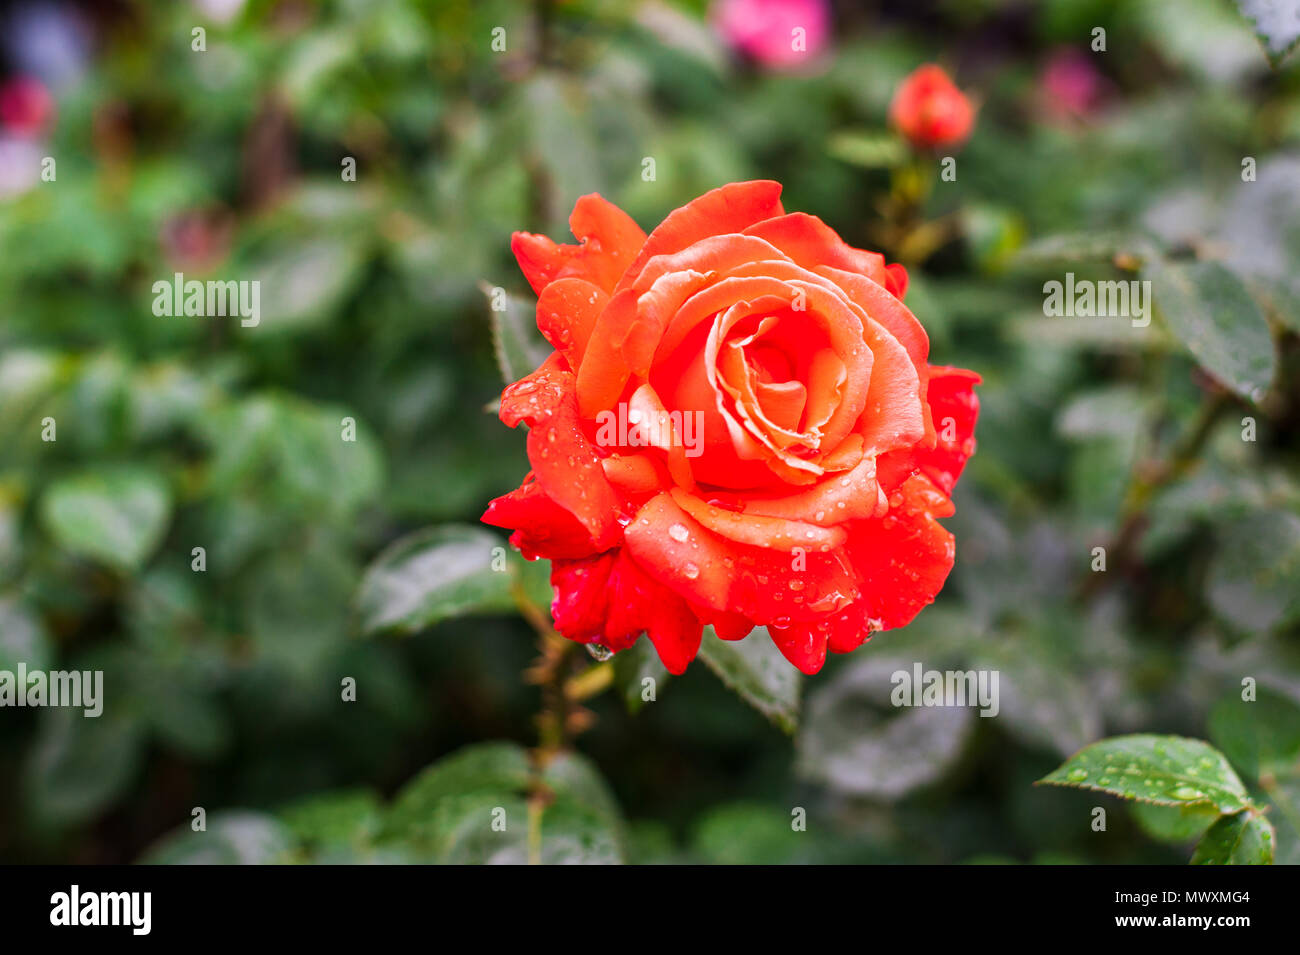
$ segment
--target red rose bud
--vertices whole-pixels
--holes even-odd
[[[961,144],[970,136],[974,122],[974,108],[970,100],[952,81],[942,68],[932,63],[920,67],[904,79],[896,92],[889,111],[890,122],[916,149],[930,149]]]
[[[740,640],[761,625],[789,661],[806,673],[817,673],[829,652],[848,653],[879,630],[905,626],[935,598],[954,563],[954,538],[937,520],[955,512],[949,496],[975,446],[976,373],[929,364],[927,332],[902,301],[908,276],[877,253],[851,247],[818,217],[783,211],[778,182],[758,181],[725,185],[672,212],[648,237],[628,215],[596,194],[579,198],[569,222],[579,244],[560,244],[542,235],[516,233],[511,247],[537,297],[536,324],[555,350],[536,371],[504,389],[499,416],[511,428],[525,422],[531,468],[520,488],[491,502],[482,520],[513,531],[511,541],[526,557],[551,559],[554,626],[569,639],[622,651],[647,634],[668,671],[680,674],[697,654],[705,624],[723,639]]]
[[[0,88],[0,126],[15,135],[33,137],[40,135],[51,122],[54,112],[54,100],[44,85],[34,78],[21,76],[8,79]]]

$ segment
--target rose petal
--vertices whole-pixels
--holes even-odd
[[[945,494],[951,494],[969,458],[975,450],[974,432],[979,410],[979,400],[973,389],[982,379],[974,372],[949,366],[930,366],[928,397],[937,438],[934,449],[918,451],[915,456],[918,466]]]
[[[507,389],[502,398],[501,417],[513,426],[523,419],[531,425],[527,439],[527,451],[538,484],[548,497],[575,516],[591,535],[598,549],[605,549],[617,541],[619,502],[604,473],[594,447],[584,432],[577,412],[572,374],[558,368],[559,355],[554,355],[536,372]]]
[[[742,502],[745,514],[762,515],[830,527],[852,520],[868,519],[883,514],[887,504],[877,486],[875,462],[873,458],[865,458],[849,472],[832,475],[810,488],[793,493],[767,497],[749,497]]]
[[[880,324],[903,345],[919,372],[926,368],[929,349],[928,335],[913,313],[882,285],[866,277],[831,267],[823,266],[813,270],[832,281],[871,317]]]
[[[603,458],[601,463],[607,478],[617,491],[624,497],[633,499],[657,493],[663,489],[668,479],[666,470],[657,465],[650,454],[626,454]]]
[[[499,418],[509,427],[514,428],[521,422],[531,426],[544,417],[549,416],[572,388],[572,374],[564,367],[562,356],[553,352],[536,370],[503,390],[499,405]]]
[[[706,323],[698,327],[693,337],[667,357],[659,359],[652,370],[650,382],[665,404],[685,414],[698,415],[703,424],[700,454],[690,458],[690,467],[696,481],[732,488],[780,487],[785,483],[766,463],[772,454],[723,411],[721,397],[711,381],[705,360],[704,347],[710,328]]]
[[[888,629],[906,626],[939,592],[953,564],[955,549],[953,536],[934,519],[952,513],[951,503],[924,475],[915,474],[890,496],[889,511],[881,518],[854,525],[847,545],[854,567],[862,586],[862,610],[874,628]]]
[[[973,389],[981,380],[975,372],[944,366],[930,366],[929,374],[939,380],[932,382],[928,402],[936,433],[936,446],[930,450],[922,446],[897,450],[881,456],[878,462],[878,474],[881,485],[888,491],[900,486],[908,477],[922,469],[946,494],[951,492],[975,447],[974,432],[980,406]],[[952,428],[948,427],[948,418],[952,418]]]
[[[677,252],[702,239],[726,233],[739,233],[754,223],[782,213],[780,201],[781,185],[772,181],[760,180],[728,184],[708,192],[668,215],[650,235],[618,284],[618,290],[629,287],[636,281],[645,265],[655,256]]]
[[[787,660],[805,674],[814,675],[821,670],[825,662],[828,644],[829,628],[825,621],[794,623],[788,626],[769,625],[768,631],[774,643]]]
[[[663,277],[674,273],[694,271],[703,274],[712,274],[722,277],[735,267],[752,261],[782,259],[787,257],[772,244],[757,236],[733,233],[729,234],[710,234],[672,253],[656,255],[649,259],[631,286],[644,293]]]
[[[678,486],[692,489],[695,484],[694,477],[687,460],[687,450],[683,435],[679,433],[676,423],[651,385],[647,383],[638,387],[628,401],[628,418],[637,417],[637,424],[632,426],[643,444],[654,448],[662,454],[669,473]],[[691,413],[677,411],[684,428],[688,426],[687,418]]]
[[[666,669],[677,676],[683,673],[696,654],[700,645],[703,625],[685,600],[646,573],[625,550],[616,552],[606,586],[609,611],[605,623],[603,643],[611,649],[619,651],[629,648],[643,632],[647,633]]]
[[[575,371],[579,368],[595,323],[609,301],[609,296],[599,287],[583,279],[575,278],[563,278],[550,283],[540,293],[536,308],[536,319],[539,330],[551,345],[563,354],[570,369]]]
[[[818,217],[804,213],[791,213],[758,222],[744,230],[745,234],[763,238],[805,269],[815,270],[822,265],[861,274],[883,285],[888,279],[884,257],[878,253],[855,248],[845,243],[837,233]]]
[[[728,596],[731,586],[729,560],[734,564],[723,541],[705,530],[673,501],[669,493],[661,493],[644,505],[624,531],[625,548],[638,563],[657,580],[693,602],[715,611],[729,611]]]
[[[666,493],[648,501],[625,531],[625,547],[648,574],[689,601],[711,611],[739,614],[760,625],[812,619],[841,610],[862,597],[854,570],[841,548],[789,553],[736,543],[707,530]]]
[[[807,550],[832,548],[843,543],[847,536],[843,528],[822,526],[786,518],[760,515],[752,512],[740,513],[711,505],[678,488],[670,490],[674,502],[704,527],[712,532],[737,543],[788,553],[798,547]]]
[[[569,639],[585,643],[596,641],[603,637],[608,604],[608,578],[613,565],[614,552],[608,552],[583,560],[553,560],[550,579],[554,594],[551,611],[556,630]]]
[[[646,240],[644,232],[626,213],[595,193],[579,198],[569,219],[572,232],[580,241],[579,245],[558,244],[546,236],[520,232],[514,233],[511,246],[521,269],[534,291],[539,294],[554,280],[569,277],[583,278],[610,293]]]
[[[620,346],[636,314],[636,293],[629,289],[614,295],[595,322],[577,374],[577,399],[579,412],[586,420],[593,420],[600,411],[613,409],[627,385],[631,372]]]
[[[487,524],[513,530],[511,542],[528,560],[538,557],[559,558],[583,558],[597,551],[589,532],[570,512],[553,501],[543,492],[531,473],[521,487],[490,502],[481,519]]]

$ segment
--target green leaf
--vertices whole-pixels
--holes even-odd
[[[1227,524],[1223,529],[1207,576],[1206,593],[1210,606],[1221,619],[1235,629],[1248,632],[1265,632],[1300,616],[1300,516],[1281,510],[1264,510]]]
[[[502,542],[491,533],[474,527],[449,525],[424,529],[403,537],[382,552],[367,570],[360,584],[357,603],[361,631],[366,635],[382,632],[410,633],[424,629],[444,619],[466,614],[509,610],[514,604],[511,591],[512,579]],[[504,569],[495,571],[494,564]]]
[[[1257,35],[1264,47],[1270,63],[1276,68],[1300,42],[1300,0],[1235,0],[1243,15],[1254,23]]]
[[[289,513],[309,514],[313,518],[342,520],[373,497],[382,485],[383,459],[374,431],[348,408],[310,404],[298,398],[260,394],[221,407],[204,416],[201,427],[212,456],[206,485],[222,497],[242,491],[259,501],[266,501]]]
[[[600,862],[620,862],[625,852],[625,825],[621,810],[613,793],[600,771],[588,758],[576,752],[562,752],[552,758],[541,775],[542,782],[555,794],[555,800],[545,808],[542,821],[544,853],[578,852]],[[561,848],[556,839],[560,832],[567,832],[565,848]],[[552,846],[544,845],[549,838]]]
[[[632,647],[615,655],[613,659],[615,681],[629,713],[637,713],[647,701],[643,697],[646,687],[644,680],[652,680],[656,700],[659,691],[671,676],[660,660],[650,639],[639,639]]]
[[[0,671],[16,672],[19,662],[24,663],[29,671],[48,669],[54,654],[54,649],[41,618],[27,607],[20,598],[9,596],[0,596]]]
[[[722,806],[710,811],[695,826],[692,842],[692,851],[707,864],[736,865],[769,865],[813,861],[808,856],[813,840],[809,833],[795,830],[789,810],[761,804],[742,802]]]
[[[259,282],[258,325],[238,328],[241,333],[255,333],[263,329],[275,332],[330,319],[356,283],[365,259],[365,249],[351,236],[338,238],[326,237],[296,242],[269,253],[257,269],[254,280]],[[242,317],[230,320],[242,322]]]
[[[1095,263],[1110,263],[1127,260],[1143,262],[1157,255],[1157,250],[1151,239],[1139,233],[1122,231],[1089,231],[1091,232],[1064,233],[1041,237],[1022,246],[1016,251],[1012,263],[1019,267],[1040,267],[1046,265]]]
[[[827,143],[827,153],[837,159],[862,168],[888,168],[898,164],[907,157],[907,150],[903,142],[896,135],[886,132],[867,132],[843,131],[832,135]]]
[[[171,499],[167,484],[157,473],[137,467],[121,467],[97,471],[59,480],[50,487],[42,500],[42,516],[45,526],[57,543],[72,553],[89,557],[127,572],[137,570],[161,542],[170,515]]]
[[[953,706],[894,707],[891,698],[896,683],[891,676],[899,670],[911,674],[915,661],[895,656],[868,655],[856,660],[811,696],[797,742],[799,775],[845,794],[892,801],[940,780],[962,755],[980,719],[973,707]]]
[[[455,832],[440,860],[452,864],[522,864],[530,862],[528,810],[522,800],[506,798],[495,805],[480,797],[476,804],[472,801],[465,805],[473,807],[459,817]],[[542,865],[572,864],[582,865],[617,864],[623,860],[616,834],[596,815],[561,796],[543,809],[541,819],[536,823],[539,840],[537,860]],[[504,810],[506,829],[495,831],[490,824],[495,810]]]
[[[306,507],[318,509],[326,515],[348,515],[376,495],[383,481],[383,454],[372,430],[347,409],[312,405],[297,401],[284,401],[279,405],[274,431],[270,438],[270,461],[283,492]],[[349,440],[343,439],[346,427]]]
[[[512,383],[535,371],[549,356],[553,350],[537,329],[535,303],[483,284],[481,288],[488,299],[494,348],[500,370],[505,381]],[[502,297],[503,308],[494,307],[498,296]]]
[[[542,781],[556,794],[571,800],[596,816],[613,831],[621,834],[623,823],[621,811],[612,791],[594,763],[581,754],[573,752],[561,752],[550,760],[541,775]]]
[[[495,742],[465,747],[426,768],[398,793],[384,823],[384,833],[388,836],[399,835],[404,839],[428,842],[437,847],[447,828],[437,814],[450,811],[442,804],[451,798],[483,793],[494,797],[517,795],[527,790],[531,774],[531,766],[525,749],[513,743]]]
[[[1209,730],[1211,738],[1231,761],[1249,778],[1258,780],[1300,774],[1300,704],[1289,697],[1266,687],[1258,687],[1255,700],[1243,700],[1237,691],[1227,695],[1212,707],[1209,718]]]
[[[1279,829],[1281,841],[1276,851],[1281,861],[1293,864],[1300,848],[1300,704],[1291,696],[1261,685],[1257,690],[1255,700],[1242,700],[1239,691],[1227,695],[1212,708],[1209,719],[1211,738],[1244,774],[1266,792]]]
[[[378,831],[382,817],[383,807],[378,796],[370,790],[346,790],[313,796],[288,806],[279,812],[279,817],[298,841],[324,845],[349,844],[366,844]]]
[[[1167,843],[1184,844],[1200,837],[1221,817],[1217,808],[1210,804],[1174,807],[1134,801],[1130,805],[1131,813],[1141,828],[1152,838]]]
[[[997,718],[992,720],[1032,746],[1053,750],[1065,757],[1101,734],[1103,705],[1098,699],[1084,650],[1084,639],[1063,639],[1066,633],[1080,632],[1080,627],[1060,613],[1052,616],[1052,623],[1019,628],[1008,638],[991,637],[982,641],[972,660],[973,669],[999,673]]]
[[[740,641],[724,641],[718,638],[711,627],[706,626],[698,656],[724,683],[784,731],[793,734],[798,724],[801,679],[799,672],[780,654],[765,628],[757,628]]]
[[[18,429],[27,429],[27,436],[30,441],[40,432],[38,409],[46,402],[59,384],[61,363],[59,357],[53,352],[24,349],[7,349],[0,357],[0,437],[8,444],[24,436]]]
[[[422,847],[437,861],[451,863],[527,863],[532,857],[534,830],[540,839],[538,858],[543,863],[616,863],[622,860],[622,820],[613,796],[594,766],[577,754],[559,754],[536,780],[527,753],[514,743],[490,743],[467,747],[427,768],[400,792],[385,822],[382,838],[408,846]],[[528,797],[536,783],[545,783],[551,795],[540,807],[540,818],[531,814]]]
[[[282,861],[292,846],[291,834],[287,828],[270,816],[249,811],[228,811],[208,816],[205,831],[194,831],[189,824],[185,824],[150,847],[138,861],[142,864],[174,865],[179,864],[206,865],[260,865]]]
[[[1024,244],[1025,225],[1022,216],[1013,209],[990,203],[970,202],[962,211],[962,226],[967,244],[979,272],[998,272],[1014,261],[1015,252]]]
[[[1237,812],[1250,806],[1245,787],[1222,754],[1203,741],[1174,736],[1137,734],[1106,739],[1086,747],[1038,782],[1104,792],[1121,797],[1167,806],[1213,805],[1222,813]]]
[[[1266,319],[1238,277],[1223,265],[1215,262],[1176,263],[1158,262],[1143,269],[1143,277],[1150,280],[1154,303],[1172,332],[1188,349],[1207,372],[1236,393],[1252,401],[1261,400],[1274,378],[1276,362],[1271,332]]]
[[[1275,835],[1272,825],[1262,814],[1250,809],[1221,817],[1206,833],[1197,846],[1190,861],[1194,865],[1267,865],[1273,863]]]
[[[1252,283],[1252,291],[1269,304],[1274,316],[1294,331],[1300,331],[1300,271],[1294,267],[1300,252],[1300,158],[1293,153],[1284,153],[1270,157],[1261,157],[1254,180],[1237,183],[1227,197],[1221,220],[1206,241],[1222,251],[1225,264]]]
[[[52,826],[67,826],[89,819],[122,796],[132,784],[144,756],[144,731],[137,721],[107,713],[98,717],[85,717],[81,709],[62,707],[45,711],[25,780],[27,800],[35,819]]]

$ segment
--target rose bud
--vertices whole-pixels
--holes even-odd
[[[940,66],[928,64],[920,67],[903,80],[893,98],[889,112],[890,123],[918,150],[960,145],[970,136],[974,122],[974,108],[970,100],[952,81]]]
[[[879,630],[904,626],[936,598],[954,562],[954,538],[937,520],[954,513],[950,495],[974,446],[976,373],[929,364],[927,332],[902,301],[907,273],[878,254],[851,247],[816,216],[783,212],[778,182],[758,181],[723,185],[673,212],[647,237],[629,216],[596,194],[579,198],[569,222],[579,245],[558,244],[544,236],[516,232],[511,247],[537,297],[536,324],[555,350],[536,371],[503,390],[499,417],[510,426],[526,423],[530,471],[520,488],[490,503],[483,521],[512,530],[511,542],[528,558],[550,558],[555,629],[572,640],[624,651],[646,632],[668,671],[681,674],[697,653],[705,624],[724,639],[739,640],[761,625],[800,671],[817,673],[829,652],[848,653]]]

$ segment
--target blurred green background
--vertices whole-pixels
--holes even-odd
[[[982,373],[979,449],[956,492],[957,566],[934,607],[809,679],[768,674],[769,721],[698,662],[632,715],[615,691],[589,700],[595,723],[552,770],[560,797],[547,860],[758,862],[1184,862],[1197,826],[1103,796],[1031,786],[1082,745],[1118,732],[1174,733],[1214,741],[1234,762],[1277,828],[1278,861],[1300,861],[1300,306],[1300,56],[1272,68],[1249,23],[1228,0],[955,0],[831,3],[826,41],[795,69],[776,69],[730,46],[701,1],[294,0],[45,2],[1,8],[0,197],[0,667],[103,669],[106,701],[99,720],[68,710],[0,709],[0,860],[14,862],[479,860],[497,851],[461,824],[481,804],[521,812],[540,691],[521,677],[536,655],[536,633],[512,611],[451,616],[404,636],[367,636],[361,575],[390,542],[431,525],[468,526],[527,471],[523,439],[490,413],[503,381],[482,282],[532,298],[508,251],[516,228],[567,238],[566,216],[579,194],[602,192],[649,229],[667,212],[724,181],[780,179],[786,208],[820,215],[852,243],[910,260],[908,303],[931,333],[932,359]],[[1149,276],[1194,260],[1224,262],[1227,281],[1136,331],[1126,322],[1045,318],[1042,283],[1071,271],[1098,278]],[[938,157],[912,159],[884,122],[898,80],[925,61],[940,61],[981,105],[954,182],[936,180]],[[1001,715],[888,707],[888,673],[920,659],[929,667],[993,667],[1001,672]],[[153,315],[153,282],[185,276],[262,282],[261,321]],[[1198,325],[1195,299],[1245,290],[1251,299]],[[1238,703],[1244,677],[1261,687],[1247,718]],[[1106,574],[1090,571],[1095,546],[1109,548]],[[503,742],[436,765],[462,745]],[[807,809],[807,832],[790,831],[793,808]],[[1106,832],[1091,829],[1094,805],[1109,810]],[[356,702],[340,701],[343,678],[356,679]],[[1266,735],[1277,759],[1251,763]],[[356,442],[339,440],[345,417],[356,420]],[[207,832],[192,832],[193,808],[207,812]]]

